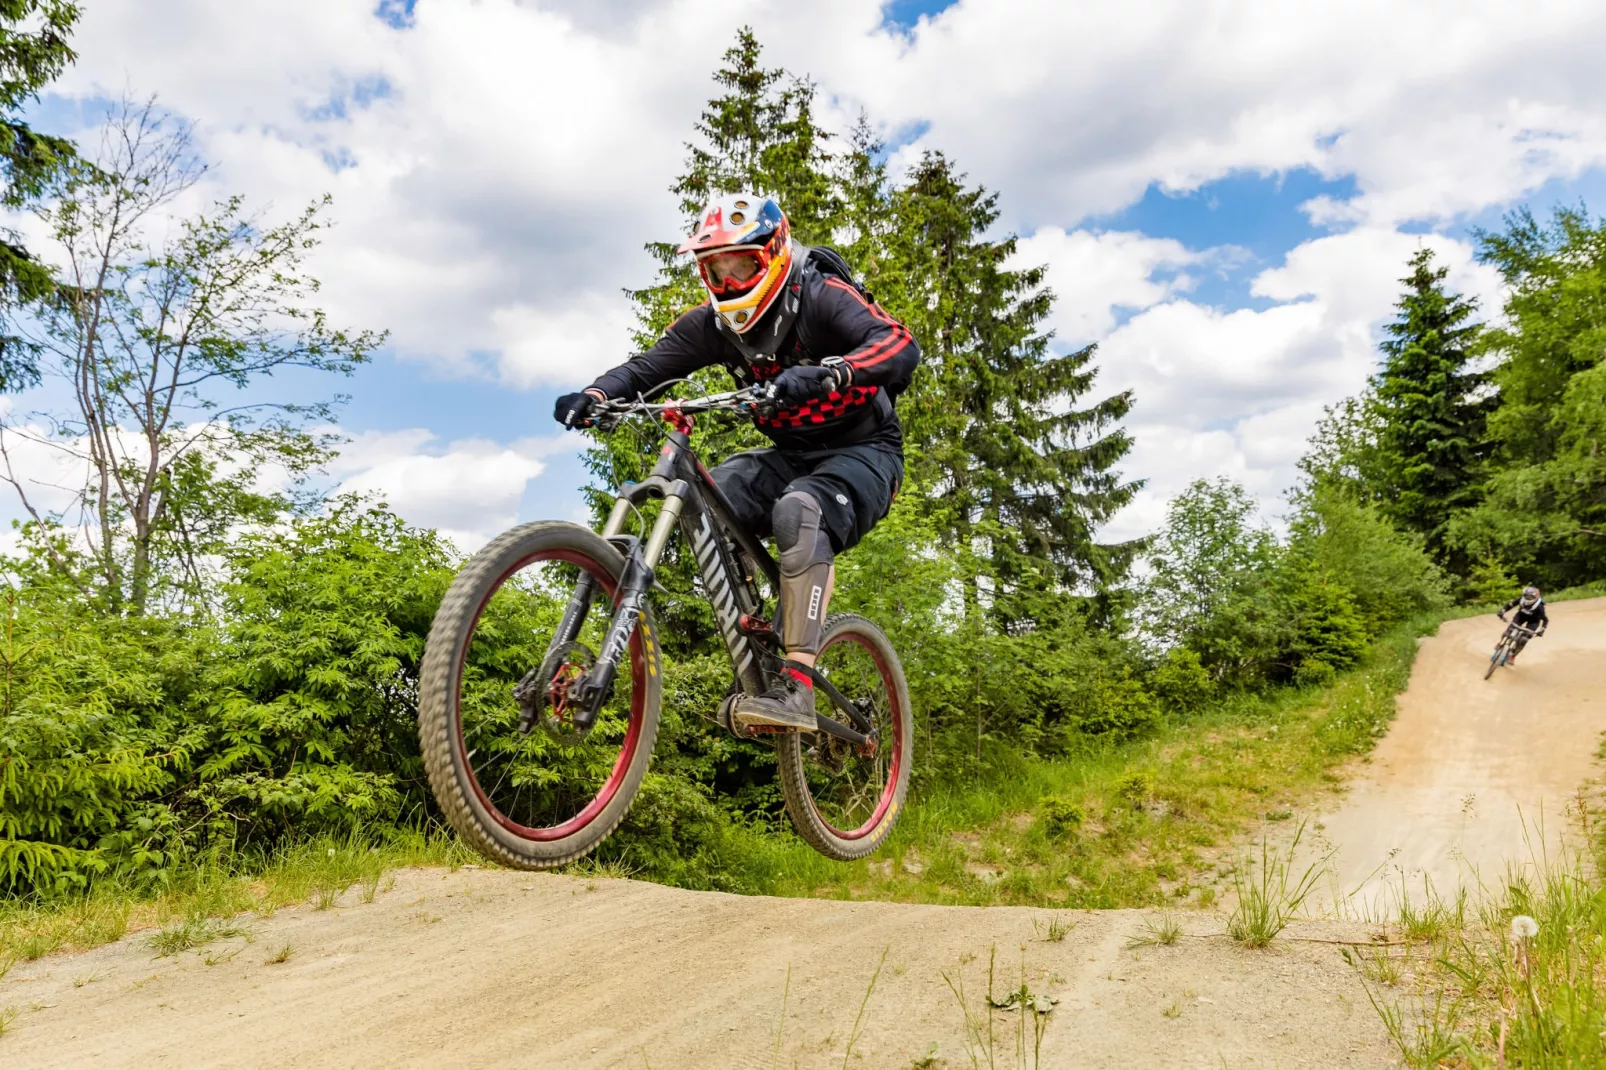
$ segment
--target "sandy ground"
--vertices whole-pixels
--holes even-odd
[[[1597,772],[1594,756],[1606,725],[1606,598],[1550,605],[1551,625],[1545,637],[1531,642],[1517,663],[1485,681],[1482,674],[1503,626],[1492,615],[1446,623],[1420,650],[1408,689],[1399,700],[1397,720],[1338,809],[1323,819],[1323,834],[1336,848],[1337,886],[1361,916],[1374,916],[1397,901],[1402,890],[1420,902],[1426,878],[1441,896],[1459,887],[1497,886],[1508,865],[1530,867],[1546,855],[1555,856],[1572,830],[1568,809],[1583,782]]]
[[[990,950],[996,948],[999,993],[1020,985],[1023,951],[1029,989],[1059,999],[1043,1039],[1041,1067],[1373,1067],[1393,1065],[1376,1015],[1337,946],[1294,939],[1251,953],[1221,936],[1216,915],[1185,916],[1187,935],[1174,947],[1126,948],[1152,918],[1140,911],[1062,913],[1075,926],[1057,943],[1041,938],[1031,923],[1048,921],[1046,911],[769,899],[688,892],[635,882],[466,870],[405,872],[370,905],[351,894],[332,910],[297,909],[253,922],[254,936],[160,959],[139,935],[99,950],[17,966],[0,984],[0,1002],[22,1012],[0,1044],[4,1067],[315,1067],[792,1068],[841,1068],[865,992],[885,948],[886,962],[867,1004],[848,1067],[908,1068],[935,1051],[937,1067],[966,1067],[963,1014],[942,973],[961,981],[978,1016]],[[1015,1012],[995,1016],[997,1066],[1038,1065],[1015,1062]],[[1367,939],[1363,928],[1300,926],[1292,935]],[[287,962],[266,964],[286,943],[294,949]]]
[[[1049,912],[736,897],[629,882],[470,869],[403,872],[368,905],[353,891],[331,910],[295,909],[247,922],[252,933],[163,959],[141,933],[95,951],[16,965],[0,982],[0,1008],[18,1011],[0,1046],[1,1067],[420,1067],[683,1068],[970,1067],[964,1013],[943,974],[962,983],[979,1022],[989,954],[996,951],[998,993],[1025,982],[1034,993],[1057,998],[1038,1061],[1016,1062],[1016,1012],[996,1012],[994,1059],[978,1051],[980,1066],[1213,1068],[1376,1067],[1396,1065],[1378,1017],[1335,941],[1369,939],[1360,921],[1299,922],[1268,951],[1244,951],[1223,936],[1221,915],[1184,914],[1185,935],[1176,946],[1128,947],[1156,918],[1141,911],[1059,913],[1074,925],[1059,942],[1044,939]],[[1389,873],[1452,883],[1470,864],[1487,872],[1527,855],[1518,808],[1561,828],[1565,803],[1586,776],[1606,717],[1606,600],[1557,605],[1550,634],[1524,654],[1521,666],[1484,683],[1480,667],[1499,630],[1490,618],[1450,623],[1424,646],[1397,722],[1343,806],[1325,819],[1321,833],[1337,847],[1340,886],[1374,893]],[[885,962],[868,1001],[865,995],[885,949]]]

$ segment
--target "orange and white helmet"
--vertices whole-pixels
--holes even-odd
[[[704,209],[699,227],[676,251],[695,254],[699,273],[713,307],[727,328],[737,335],[746,334],[763,318],[784,291],[788,277],[797,261],[790,238],[790,224],[775,199],[750,193],[734,193],[717,198]]]

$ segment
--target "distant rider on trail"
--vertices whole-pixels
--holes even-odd
[[[567,428],[589,427],[599,402],[644,395],[706,367],[723,366],[744,387],[761,384],[772,407],[753,418],[776,447],[738,453],[713,468],[712,475],[742,525],[776,541],[780,569],[779,612],[781,637],[790,663],[812,667],[819,652],[834,576],[834,557],[855,545],[887,512],[903,478],[902,435],[893,400],[908,386],[921,354],[911,334],[855,283],[845,262],[830,249],[804,247],[791,239],[789,222],[774,198],[739,192],[716,199],[702,213],[700,225],[677,251],[694,254],[708,300],[681,315],[651,348],[599,377],[587,390],[558,398],[553,416]],[[737,724],[814,730],[816,722],[811,679],[790,665],[784,685],[762,695],[741,697],[732,709]]]
[[[1533,630],[1537,626],[1537,635],[1542,636],[1548,626],[1548,616],[1539,588],[1532,586],[1527,586],[1519,597],[1506,604],[1496,615],[1504,622],[1506,613],[1516,607],[1517,611],[1513,621],[1517,626]],[[1517,656],[1526,644],[1528,637],[1525,633],[1516,639],[1514,649],[1507,659],[1507,664],[1514,664]]]

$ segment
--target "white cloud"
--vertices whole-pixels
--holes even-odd
[[[754,24],[770,62],[819,79],[823,121],[840,125],[862,105],[887,130],[923,130],[896,158],[941,148],[974,178],[1001,192],[1002,225],[1023,231],[1022,262],[1046,263],[1060,300],[1052,323],[1064,343],[1102,339],[1100,387],[1135,389],[1133,475],[1151,477],[1151,490],[1116,526],[1145,527],[1158,501],[1198,474],[1234,473],[1264,497],[1289,484],[1299,438],[1320,406],[1361,385],[1375,360],[1376,326],[1390,314],[1405,259],[1420,240],[1446,255],[1455,285],[1497,307],[1498,284],[1461,243],[1399,231],[1411,219],[1441,224],[1606,165],[1606,12],[1593,0],[1464,5],[1442,0],[1234,4],[963,0],[906,35],[883,28],[880,0],[755,0],[737,9],[713,0],[423,0],[405,31],[373,17],[373,0],[104,0],[88,8],[75,43],[83,56],[59,84],[69,96],[158,91],[166,104],[199,121],[207,153],[219,162],[210,191],[241,191],[286,213],[327,189],[335,194],[334,226],[317,256],[328,306],[338,322],[390,328],[398,352],[522,388],[579,384],[627,353],[630,309],[619,290],[652,278],[643,241],[674,236],[681,223],[669,183],[737,24]],[[1300,167],[1354,180],[1355,197],[1308,204],[1312,220],[1353,228],[1303,244],[1253,280],[1254,308],[1217,310],[1190,298],[1190,285],[1221,264],[1222,251],[1190,250],[1164,236],[1082,229],[1088,218],[1129,206],[1152,184],[1183,191],[1235,172],[1272,174]],[[484,534],[510,517],[541,455],[533,446],[396,439],[352,480],[412,495],[413,519]],[[455,499],[454,473],[478,489]]]
[[[1404,5],[1382,0],[1233,4],[1164,0],[1143,5],[1022,0],[963,0],[918,28],[907,48],[866,64],[863,49],[834,52],[815,68],[831,86],[849,85],[879,114],[897,121],[930,120],[919,144],[950,150],[973,173],[1011,195],[1005,211],[1028,227],[1121,209],[1152,183],[1185,190],[1236,171],[1275,172],[1310,166],[1329,176],[1354,175],[1361,194],[1345,215],[1381,224],[1412,218],[1441,219],[1520,196],[1552,177],[1572,177],[1606,162],[1606,82],[1597,75],[1606,37],[1606,17],[1592,1],[1463,5],[1442,0]]]
[[[1141,312],[1108,336],[1100,348],[1100,390],[1131,389],[1138,400],[1127,424],[1137,443],[1126,469],[1151,479],[1139,499],[1111,523],[1111,537],[1132,537],[1152,529],[1163,515],[1164,502],[1195,478],[1226,475],[1243,483],[1272,515],[1282,493],[1296,482],[1296,463],[1323,407],[1360,389],[1376,366],[1380,326],[1393,316],[1407,259],[1420,244],[1433,248],[1438,262],[1451,268],[1447,285],[1497,306],[1500,281],[1491,268],[1474,262],[1470,246],[1438,235],[1419,236],[1373,228],[1315,239],[1293,249],[1279,266],[1262,271],[1252,282],[1252,294],[1278,302],[1268,308],[1224,311],[1176,298]]]
[[[1188,250],[1178,241],[1130,232],[1080,230],[1068,233],[1060,227],[1045,227],[1020,240],[1012,267],[1047,266],[1047,282],[1058,298],[1050,324],[1062,342],[1076,346],[1102,337],[1115,326],[1118,311],[1146,309],[1192,287],[1194,280],[1181,269],[1198,266],[1214,257]]]
[[[572,449],[572,442],[559,438],[522,440],[505,445],[476,437],[443,444],[427,429],[358,433],[345,448],[331,471],[342,491],[382,496],[392,510],[411,524],[436,528],[466,551],[474,550],[516,522],[519,504],[528,484],[545,470],[545,457]]]

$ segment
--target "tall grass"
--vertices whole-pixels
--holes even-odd
[[[1368,991],[1406,1065],[1416,1067],[1606,1067],[1606,867],[1606,847],[1597,830],[1590,830],[1589,850],[1561,858],[1537,858],[1527,870],[1511,869],[1495,890],[1471,908],[1464,896],[1451,905],[1431,899],[1425,909],[1407,904],[1400,913],[1400,933],[1415,943],[1405,960],[1420,978],[1417,990],[1404,999],[1388,997],[1376,984]]]

